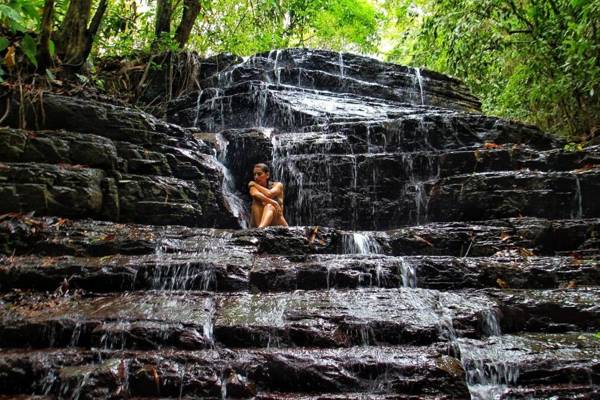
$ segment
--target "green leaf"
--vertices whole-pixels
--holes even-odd
[[[36,67],[38,66],[36,56],[37,46],[35,41],[30,35],[26,34],[23,38],[21,45],[22,50],[32,64]]]
[[[0,16],[4,16],[8,18],[10,20],[14,22],[16,22],[20,24],[24,24],[22,18],[18,13],[17,11],[10,7],[6,5],[2,4],[0,4]]]
[[[85,83],[89,82],[89,80],[86,76],[79,74],[75,73],[77,74],[75,74],[80,81],[85,84]]]
[[[7,38],[3,37],[0,37],[0,51],[2,51],[7,48],[10,44],[10,42]]]
[[[56,55],[56,49],[55,44],[53,40],[49,40],[49,42],[48,44],[50,56],[53,57]]]

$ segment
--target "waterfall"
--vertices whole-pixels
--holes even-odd
[[[224,164],[227,158],[227,153],[228,141],[224,138],[222,134],[218,133],[215,136],[220,148],[217,153],[217,165],[221,171],[224,177],[223,188],[223,195],[229,209],[236,219],[239,221],[240,225],[243,229],[247,229],[249,226],[250,217],[248,213],[248,208],[244,202],[237,193],[235,187],[235,182],[230,170]]]
[[[571,218],[575,218],[579,219],[583,218],[583,203],[581,186],[580,179],[577,173],[574,171],[575,183],[576,189],[574,199],[575,206],[571,212]],[[575,209],[578,211],[575,213]]]
[[[377,240],[371,235],[367,233],[354,232],[345,234],[342,237],[342,252],[345,254],[383,254],[383,249]]]
[[[423,83],[421,73],[421,71],[419,67],[415,67],[414,69],[415,75],[419,88],[421,103],[421,105],[424,105],[424,98]]]
[[[400,265],[399,263],[400,274],[402,281],[402,286],[406,288],[413,288],[413,289],[417,287],[417,279],[416,270],[414,266],[410,263],[403,257],[400,257]]]

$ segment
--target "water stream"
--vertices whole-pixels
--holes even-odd
[[[424,99],[423,82],[421,74],[421,71],[419,67],[415,67],[414,70],[415,76],[418,84],[420,96],[421,105],[424,105],[425,103]]]

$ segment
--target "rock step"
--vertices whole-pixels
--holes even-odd
[[[597,386],[600,382],[600,341],[594,334],[570,333],[568,334],[535,334],[507,335],[490,337],[484,340],[458,339],[458,345],[471,392],[503,399],[598,398]]]
[[[555,172],[533,171],[528,170],[472,173],[419,182],[406,181],[392,174],[379,174],[378,185],[374,187],[359,184],[357,169],[348,161],[347,171],[323,176],[310,172],[306,175],[292,171],[310,171],[310,167],[282,168],[284,175],[282,179],[287,183],[286,202],[286,217],[295,224],[310,225],[320,220],[325,225],[365,231],[371,227],[382,229],[393,229],[403,225],[437,221],[474,221],[524,216],[554,219],[577,218],[594,218],[600,216],[600,205],[595,196],[600,190],[600,167],[582,171]],[[368,172],[378,175],[377,169]],[[335,181],[328,182],[329,177],[334,177]]]
[[[322,134],[316,134],[315,138],[321,146],[328,150],[297,146],[296,137],[292,144],[277,149],[275,162],[279,167],[278,174],[291,175],[286,169],[297,169],[302,175],[313,176],[312,180],[306,179],[308,185],[340,185],[349,184],[345,179],[356,176],[356,185],[376,188],[385,184],[384,180],[393,178],[400,182],[412,182],[482,172],[529,170],[548,172],[555,171],[567,171],[580,172],[600,168],[600,146],[595,146],[580,152],[566,152],[558,150],[541,151],[522,145],[518,145],[489,149],[481,147],[443,151],[388,152],[381,148],[379,152],[373,143],[368,146],[375,149],[368,153],[336,143],[334,139],[324,140]],[[251,162],[242,164],[231,162],[237,175],[245,177],[252,168]],[[231,159],[239,157],[237,152],[232,150]]]
[[[522,171],[479,173],[445,178],[427,185],[427,218],[436,221],[478,220],[480,219],[514,217],[519,215],[554,219],[571,218],[587,218],[600,216],[600,203],[596,201],[596,195],[600,189],[600,169],[592,169],[587,171],[559,172]]]
[[[335,92],[360,94],[366,96],[401,101],[405,103],[441,105],[447,107],[475,111],[480,109],[480,102],[469,93],[467,88],[459,81],[432,71],[397,65],[389,64],[348,53],[340,54],[320,52],[319,57],[294,54],[294,49],[286,49],[258,55],[239,63],[230,66],[200,82],[201,87],[221,87],[242,81],[257,80],[301,88],[324,89]],[[421,95],[420,86],[425,90]]]
[[[600,260],[596,257],[577,258],[573,257],[532,257],[529,249],[506,250],[496,257],[399,256],[349,254],[345,255],[311,255],[296,257],[245,254],[240,251],[237,255],[215,250],[210,252],[182,254],[172,253],[134,256],[128,255],[111,255],[100,257],[61,256],[57,257],[15,256],[0,259],[0,292],[16,289],[31,289],[41,291],[53,291],[66,285],[71,289],[81,289],[92,292],[114,292],[149,289],[160,290],[208,290],[222,292],[248,291],[275,292],[282,291],[371,287],[394,288],[403,286],[446,290],[466,288],[546,288],[600,286]]]
[[[432,348],[400,347],[358,347],[348,350],[298,349],[288,350],[268,349],[232,351],[228,350],[136,352],[122,351],[88,351],[80,349],[27,351],[9,350],[0,353],[0,392],[7,394],[44,393],[84,399],[104,398],[121,395],[175,397],[191,395],[207,398],[220,398],[225,391],[229,396],[247,398],[262,391],[298,394],[338,393],[361,393],[448,396],[459,399],[469,399],[463,371],[458,361]]]
[[[292,256],[300,260],[308,254],[331,254],[360,253],[367,242],[376,247],[376,252],[400,256],[425,255],[467,257],[483,257],[498,254],[508,256],[526,255],[548,256],[567,255],[579,258],[597,255],[600,247],[600,219],[550,220],[535,218],[517,218],[471,222],[430,223],[380,232],[351,232],[316,226],[241,230],[236,231],[167,226],[124,224],[87,220],[70,220],[59,218],[37,217],[21,214],[0,215],[0,253],[7,255],[24,255],[95,257],[115,255],[160,255],[170,253],[203,255],[220,254],[234,258],[245,258],[254,253]]]
[[[388,150],[395,149],[404,151],[463,147],[490,141],[497,143],[529,143],[546,149],[558,142],[534,127],[482,115],[429,106],[415,105],[352,93],[341,93],[324,90],[285,86],[250,79],[239,83],[234,83],[221,88],[209,88],[188,95],[173,101],[167,112],[168,121],[187,127],[196,127],[204,131],[216,132],[227,129],[262,127],[272,128],[282,132],[314,131],[341,132],[347,137],[364,134],[366,127],[374,133],[374,144],[378,141],[377,137],[383,133],[389,145]]]
[[[569,334],[545,334],[505,335],[484,340],[458,339],[456,344],[460,351],[462,362],[431,347],[356,347],[349,349],[279,349],[176,351],[123,351],[71,349],[28,351],[10,349],[0,353],[0,392],[17,396],[21,399],[46,399],[46,396],[27,396],[22,393],[58,394],[91,398],[130,395],[141,400],[147,398],[179,398],[186,395],[220,398],[224,394],[239,398],[329,400],[345,398],[404,399],[468,399],[467,383],[472,394],[495,394],[497,398],[536,399],[571,395],[575,398],[595,398],[597,385],[600,381],[599,366],[600,342],[590,334],[573,333]]]
[[[410,344],[426,345],[446,340],[454,335],[477,338],[499,332],[547,332],[592,331],[600,329],[600,311],[597,306],[600,296],[600,288],[569,290],[500,290],[443,292],[421,289],[368,289],[356,291],[296,291],[292,293],[254,294],[241,293],[225,295],[206,292],[135,292],[116,295],[83,296],[78,294],[65,296],[22,293],[8,293],[0,298],[4,307],[0,315],[0,341],[3,347],[65,347],[157,349],[162,348],[199,349],[215,346],[232,348],[247,347],[346,347],[363,344],[391,345]]]
[[[33,163],[3,163],[1,167],[2,177],[0,187],[0,213],[19,212],[34,210],[40,215],[55,215],[65,217],[87,217],[126,222],[142,222],[162,224],[178,224],[196,226],[201,225],[210,219],[216,220],[215,207],[209,207],[204,197],[208,188],[204,183],[199,181],[185,180],[167,176],[131,175],[123,174],[117,179],[106,175],[103,170],[77,165],[64,165]]]
[[[516,249],[511,257],[480,257],[408,256],[404,257],[376,255],[319,255],[309,256],[301,262],[290,261],[284,257],[257,257],[249,274],[250,287],[263,291],[280,291],[302,289],[381,287],[393,288],[405,286],[431,289],[446,290],[469,288],[498,288],[533,289],[556,288],[570,286],[600,286],[599,259],[592,257],[581,259],[569,257],[521,257]]]

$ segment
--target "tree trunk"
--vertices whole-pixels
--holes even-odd
[[[170,32],[170,28],[172,9],[171,0],[157,0],[156,23],[155,30],[155,34],[156,40],[160,39],[161,33],[166,32]]]
[[[52,65],[52,55],[50,51],[50,38],[52,33],[52,29],[54,6],[54,0],[46,0],[43,8],[40,33],[40,40],[38,50],[38,66],[41,71]]]
[[[108,5],[106,0],[100,0],[100,2],[93,17],[89,28],[86,33],[86,48],[84,49],[83,60],[87,59],[91,51],[94,39],[100,26],[103,17]]]
[[[183,12],[180,24],[177,29],[176,33],[175,38],[180,48],[184,47],[188,40],[192,30],[195,22],[201,10],[201,5],[200,0],[184,0]]]
[[[85,61],[84,55],[87,45],[87,26],[91,11],[91,0],[71,0],[58,35],[57,45],[59,57],[61,56],[63,64],[76,67],[81,66]]]

